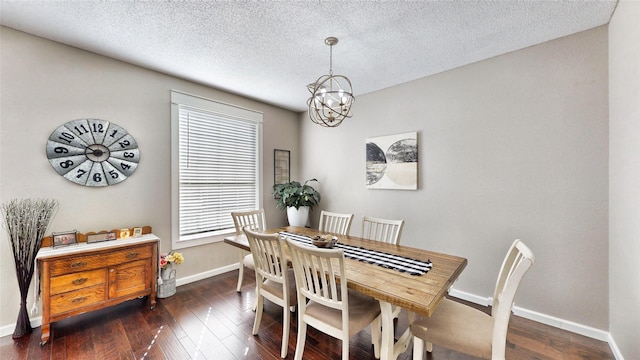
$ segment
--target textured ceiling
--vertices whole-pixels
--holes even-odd
[[[333,72],[351,78],[357,102],[357,96],[609,23],[617,0],[593,0],[545,1],[535,0],[475,1],[262,1],[12,1],[0,0],[0,23],[4,26],[259,100],[295,111],[304,111],[309,94],[305,86],[329,71],[329,47],[323,43],[327,36],[339,37],[339,42],[333,49]]]

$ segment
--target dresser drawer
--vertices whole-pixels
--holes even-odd
[[[51,276],[56,276],[78,272],[101,268],[105,267],[109,254],[98,254],[96,255],[90,255],[73,257],[52,261],[49,262]]]
[[[77,310],[80,308],[88,306],[102,302],[106,300],[106,293],[104,285],[97,285],[92,287],[51,296],[50,305],[50,310],[51,316],[53,316],[67,312]]]
[[[105,268],[94,270],[86,271],[53,277],[50,282],[50,295],[56,295],[62,293],[81,289],[105,283],[107,278],[106,277],[107,272]]]
[[[108,265],[111,265],[124,263],[142,259],[147,259],[151,257],[153,252],[152,246],[140,246],[126,249],[118,250],[108,254]]]

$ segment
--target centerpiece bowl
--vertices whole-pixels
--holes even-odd
[[[312,238],[312,244],[317,247],[322,248],[332,248],[338,241],[338,240],[337,236],[335,236],[326,234],[324,235],[318,235]]]

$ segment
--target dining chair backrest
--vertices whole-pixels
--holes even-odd
[[[319,224],[319,230],[321,231],[339,234],[340,235],[348,235],[350,230],[351,225],[354,215],[352,214],[347,214],[331,212],[322,210],[321,212]]]
[[[250,226],[245,226],[243,230],[247,237],[253,258],[256,276],[256,312],[253,329],[253,334],[257,336],[263,312],[263,298],[267,299],[283,308],[283,333],[281,347],[281,357],[286,358],[288,350],[290,323],[290,307],[297,305],[297,294],[294,281],[293,274],[289,269],[285,252],[285,243],[278,233],[269,234],[253,231]]]
[[[257,231],[253,231],[249,226],[245,226],[243,230],[246,235],[254,259],[255,269],[265,280],[271,280],[280,283],[284,283],[286,279],[287,267],[286,259],[283,245],[284,243],[280,238],[279,233],[270,234],[262,233]],[[283,258],[286,261],[282,263]]]
[[[236,233],[236,235],[244,235],[243,228],[248,226],[251,230],[264,231],[266,228],[266,222],[264,209],[260,209],[256,210],[231,212],[231,216],[233,220]],[[251,254],[247,254],[241,250],[240,252],[239,271],[236,291],[240,293],[244,276],[244,267],[255,269],[255,266],[253,262],[253,258]]]
[[[310,300],[328,307],[344,311],[348,308],[348,296],[342,297],[342,294],[347,294],[347,281],[340,282],[339,279],[344,277],[345,272],[344,263],[344,254],[342,249],[321,249],[303,245],[294,240],[287,239],[288,247],[290,251],[296,280],[296,285],[299,294],[298,302]]]
[[[512,244],[507,253],[503,261],[497,280],[493,298],[493,303],[491,314],[494,320],[492,347],[492,353],[499,358],[504,358],[508,325],[515,296],[518,288],[524,275],[531,267],[535,261],[535,257],[532,251],[520,240],[516,239]]]
[[[387,243],[398,245],[400,240],[404,223],[404,220],[391,220],[364,216],[362,222],[361,238],[375,240]]]
[[[231,215],[234,222],[235,230],[237,235],[243,234],[243,230],[247,225],[251,230],[264,231],[266,228],[266,221],[264,209],[257,210],[246,211],[236,212],[231,212]]]

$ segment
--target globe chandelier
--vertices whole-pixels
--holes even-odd
[[[330,46],[330,65],[329,74],[321,76],[313,83],[306,85],[312,96],[306,101],[309,108],[309,117],[315,123],[325,127],[336,127],[340,125],[345,118],[350,118],[352,115],[350,110],[352,105],[355,100],[353,94],[351,82],[346,76],[340,75],[334,75],[332,69],[332,47],[338,43],[338,39],[334,37],[329,37],[325,39],[325,44]]]

